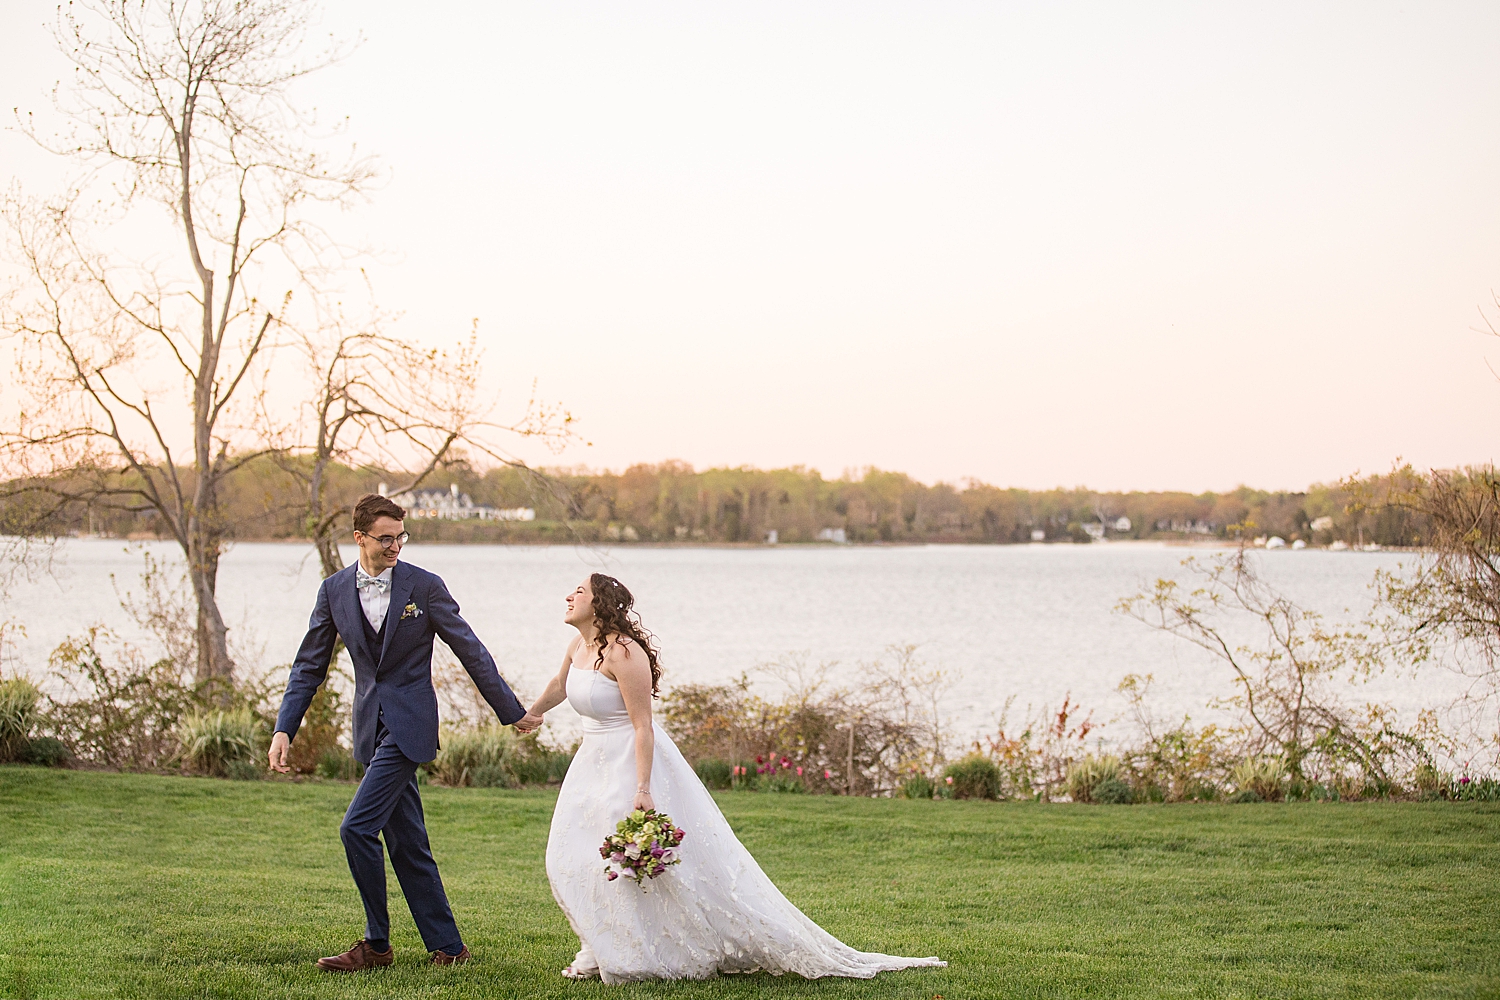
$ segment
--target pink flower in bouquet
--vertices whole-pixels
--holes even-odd
[[[611,870],[606,873],[606,878],[608,881],[612,881],[616,880],[619,876],[616,872]]]

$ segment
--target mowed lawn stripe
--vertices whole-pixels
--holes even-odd
[[[543,859],[553,792],[424,788],[432,843],[475,962],[463,969],[430,969],[393,877],[390,882],[397,965],[372,975],[333,977],[311,969],[312,958],[342,949],[359,934],[363,920],[336,831],[353,786],[335,783],[248,782],[0,767],[0,997],[709,997],[760,994],[831,997],[1500,997],[1500,807],[1495,804],[1327,803],[1110,807],[732,794],[718,796],[737,832],[786,894],[829,931],[860,948],[949,959],[947,970],[912,970],[863,981],[752,977],[614,987],[566,982],[558,974],[576,944],[545,883]]]

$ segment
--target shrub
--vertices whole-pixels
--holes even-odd
[[[332,687],[331,678],[321,685],[310,703],[296,737],[289,749],[288,764],[294,773],[311,774],[317,772],[324,756],[338,746],[346,714],[339,692]]]
[[[924,774],[915,774],[906,780],[901,787],[901,793],[906,799],[921,800],[930,800],[934,797],[935,791],[934,783]]]
[[[1252,791],[1258,796],[1258,800],[1279,801],[1283,796],[1287,772],[1284,762],[1278,757],[1248,758],[1235,766],[1231,773],[1231,779],[1239,792]]]
[[[249,780],[259,780],[265,776],[266,768],[256,761],[250,760],[231,760],[224,765],[224,776],[232,780],[244,781]]]
[[[37,705],[41,692],[26,678],[13,678],[0,681],[0,761],[15,761],[23,759],[30,735],[39,720]]]
[[[1117,778],[1112,778],[1099,782],[1092,790],[1092,801],[1097,804],[1110,805],[1129,805],[1135,801],[1135,796],[1130,786]]]
[[[759,790],[770,793],[799,794],[807,792],[807,787],[801,779],[793,774],[783,772],[762,775],[757,784]]]
[[[1252,803],[1264,801],[1260,795],[1252,789],[1246,789],[1237,793],[1230,798],[1229,802],[1236,804]]]
[[[725,790],[731,787],[733,776],[733,766],[727,762],[716,758],[706,758],[698,762],[695,768],[696,773],[705,786],[711,789]]]
[[[1466,775],[1459,778],[1452,786],[1452,796],[1455,800],[1466,801],[1500,801],[1500,780],[1492,778],[1474,779]]]
[[[572,759],[572,753],[550,748],[535,739],[521,739],[509,728],[492,723],[484,726],[446,731],[437,758],[425,768],[438,783],[452,786],[493,787],[505,788],[561,782]]]
[[[473,769],[469,774],[469,786],[479,788],[510,788],[516,783],[507,769],[503,764],[481,764]]]
[[[43,736],[28,741],[21,758],[24,763],[45,767],[58,767],[66,764],[72,756],[65,744],[56,738]]]
[[[93,628],[83,637],[64,640],[50,656],[55,675],[78,696],[66,703],[50,699],[47,718],[49,732],[63,739],[78,758],[115,769],[162,768],[181,755],[180,722],[197,701],[197,693],[184,683],[181,666],[166,658],[147,663],[136,651],[114,640],[106,630]],[[107,641],[116,647],[115,663],[107,663],[100,649]]]
[[[964,799],[999,799],[1001,791],[1001,777],[999,768],[987,757],[977,754],[971,754],[944,769],[944,777],[951,780],[953,798]]]
[[[356,780],[363,775],[364,767],[355,760],[351,752],[339,744],[326,749],[317,761],[315,772],[321,777],[332,780]]]
[[[516,741],[515,733],[504,727],[493,723],[485,726],[469,729],[446,731],[436,758],[427,768],[435,780],[442,784],[458,787],[469,786],[481,768],[504,768],[506,757],[513,752]]]
[[[895,662],[885,666],[879,661],[863,665],[864,682],[850,690],[829,684],[828,664],[815,667],[792,655],[762,668],[787,687],[784,694],[773,699],[754,692],[747,674],[731,685],[683,685],[667,692],[661,703],[660,721],[688,761],[731,761],[731,787],[764,786],[774,771],[800,768],[799,783],[803,791],[865,795],[897,790],[910,762],[941,760],[947,734],[934,702],[948,681],[942,671],[927,671],[914,657],[916,647],[890,647]],[[756,762],[743,774],[734,771],[748,760]]]
[[[1067,775],[1067,791],[1073,802],[1092,803],[1096,801],[1096,793],[1104,783],[1109,782],[1124,784],[1127,771],[1119,757],[1089,755],[1069,767]]]
[[[264,725],[248,708],[228,711],[217,710],[189,715],[178,727],[178,757],[186,767],[201,773],[217,776],[228,776],[231,764],[249,763],[256,767],[256,776],[259,777],[259,757],[263,745]],[[249,773],[237,768],[235,773],[242,777]]]
[[[1220,790],[1218,786],[1207,782],[1195,782],[1186,786],[1183,797],[1185,801],[1198,801],[1205,802],[1216,801],[1220,795]]]
[[[516,785],[542,785],[561,782],[566,775],[573,756],[571,752],[550,749],[534,738],[516,741],[515,751],[506,758],[505,764]]]

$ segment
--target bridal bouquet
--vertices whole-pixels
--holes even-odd
[[[622,876],[633,879],[640,885],[647,878],[656,878],[670,866],[681,862],[676,850],[685,836],[685,831],[677,827],[669,817],[654,810],[636,810],[618,823],[616,833],[605,838],[600,850],[601,857],[606,859],[605,878],[611,882]]]

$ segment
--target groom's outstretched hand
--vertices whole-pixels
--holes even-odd
[[[525,734],[530,733],[539,728],[543,720],[540,716],[535,715],[528,711],[523,717],[514,724],[517,731]]]
[[[290,769],[287,762],[290,740],[286,733],[278,731],[274,734],[268,753],[269,766],[272,770],[282,773],[288,773]]]

